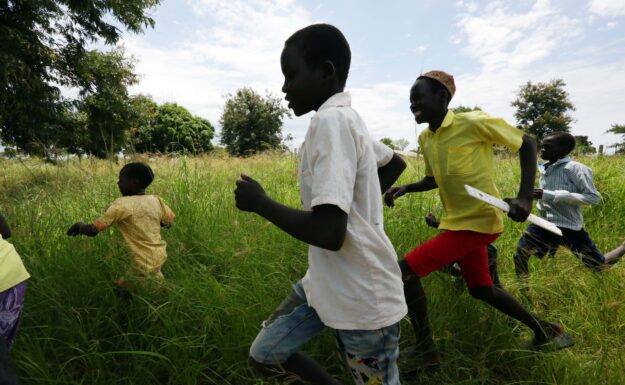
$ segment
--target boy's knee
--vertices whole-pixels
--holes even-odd
[[[493,295],[494,286],[476,286],[478,287],[469,288],[468,290],[471,296],[474,298],[485,301]]]

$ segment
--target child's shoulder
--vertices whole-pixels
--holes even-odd
[[[580,162],[574,160],[570,160],[565,164],[564,169],[566,170],[576,172],[574,171],[581,170],[590,170],[592,169],[588,166]]]
[[[454,114],[454,118],[459,120],[463,120],[473,122],[477,122],[493,118],[491,115],[483,111],[479,110],[474,110],[476,111],[463,112]]]

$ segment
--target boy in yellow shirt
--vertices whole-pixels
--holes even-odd
[[[90,223],[77,222],[66,232],[70,236],[83,235],[94,236],[111,225],[117,224],[131,255],[131,267],[127,273],[128,277],[118,279],[117,286],[126,287],[128,278],[155,280],[158,282],[163,280],[161,269],[167,258],[166,249],[166,242],[162,240],[160,233],[160,227],[170,228],[175,216],[173,212],[164,202],[161,198],[155,195],[146,195],[145,190],[154,179],[153,170],[147,165],[140,162],[126,164],[120,171],[118,185],[122,197],[115,200],[102,216]]]
[[[492,117],[480,111],[455,114],[447,107],[455,91],[454,77],[442,71],[430,71],[418,77],[410,91],[410,108],[417,123],[428,123],[430,127],[419,135],[419,145],[425,164],[425,175],[422,180],[411,184],[390,188],[385,195],[386,205],[393,206],[394,200],[408,193],[438,189],[445,212],[439,227],[443,232],[409,252],[401,263],[405,294],[421,357],[425,366],[436,367],[439,362],[439,355],[431,337],[427,316],[425,295],[420,279],[450,263],[457,262],[471,295],[528,326],[534,333],[533,344],[537,347],[552,342],[559,348],[571,346],[574,342],[561,325],[544,320],[529,312],[506,291],[493,285],[487,258],[487,245],[495,241],[503,230],[503,220],[501,211],[469,196],[463,187],[466,183],[492,195],[499,196],[495,183],[493,144],[501,144],[520,154],[521,181],[517,198],[507,200],[510,205],[509,217],[516,221],[524,221],[531,212],[533,187],[536,170],[536,144],[534,140],[501,119]]]

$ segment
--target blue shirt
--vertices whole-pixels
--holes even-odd
[[[594,185],[592,177],[592,169],[578,162],[572,161],[568,156],[550,164],[539,164],[540,180],[539,185],[543,192],[542,199],[538,201],[537,206],[540,211],[541,216],[558,226],[577,231],[583,228],[583,217],[581,209],[581,205],[597,205],[601,200],[601,196]]]

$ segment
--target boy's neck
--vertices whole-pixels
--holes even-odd
[[[136,196],[145,195],[145,189],[141,190],[140,190],[136,192],[134,192],[123,196]]]
[[[324,104],[326,103],[328,99],[337,94],[340,93],[344,92],[344,86],[340,86],[338,85],[327,91],[329,92],[325,95],[327,95],[323,100],[318,106],[318,107],[313,110],[317,111]]]
[[[436,132],[441,126],[447,114],[448,110],[449,109],[445,108],[444,112],[441,114],[433,118],[428,122],[429,126],[429,129],[434,132]]]

